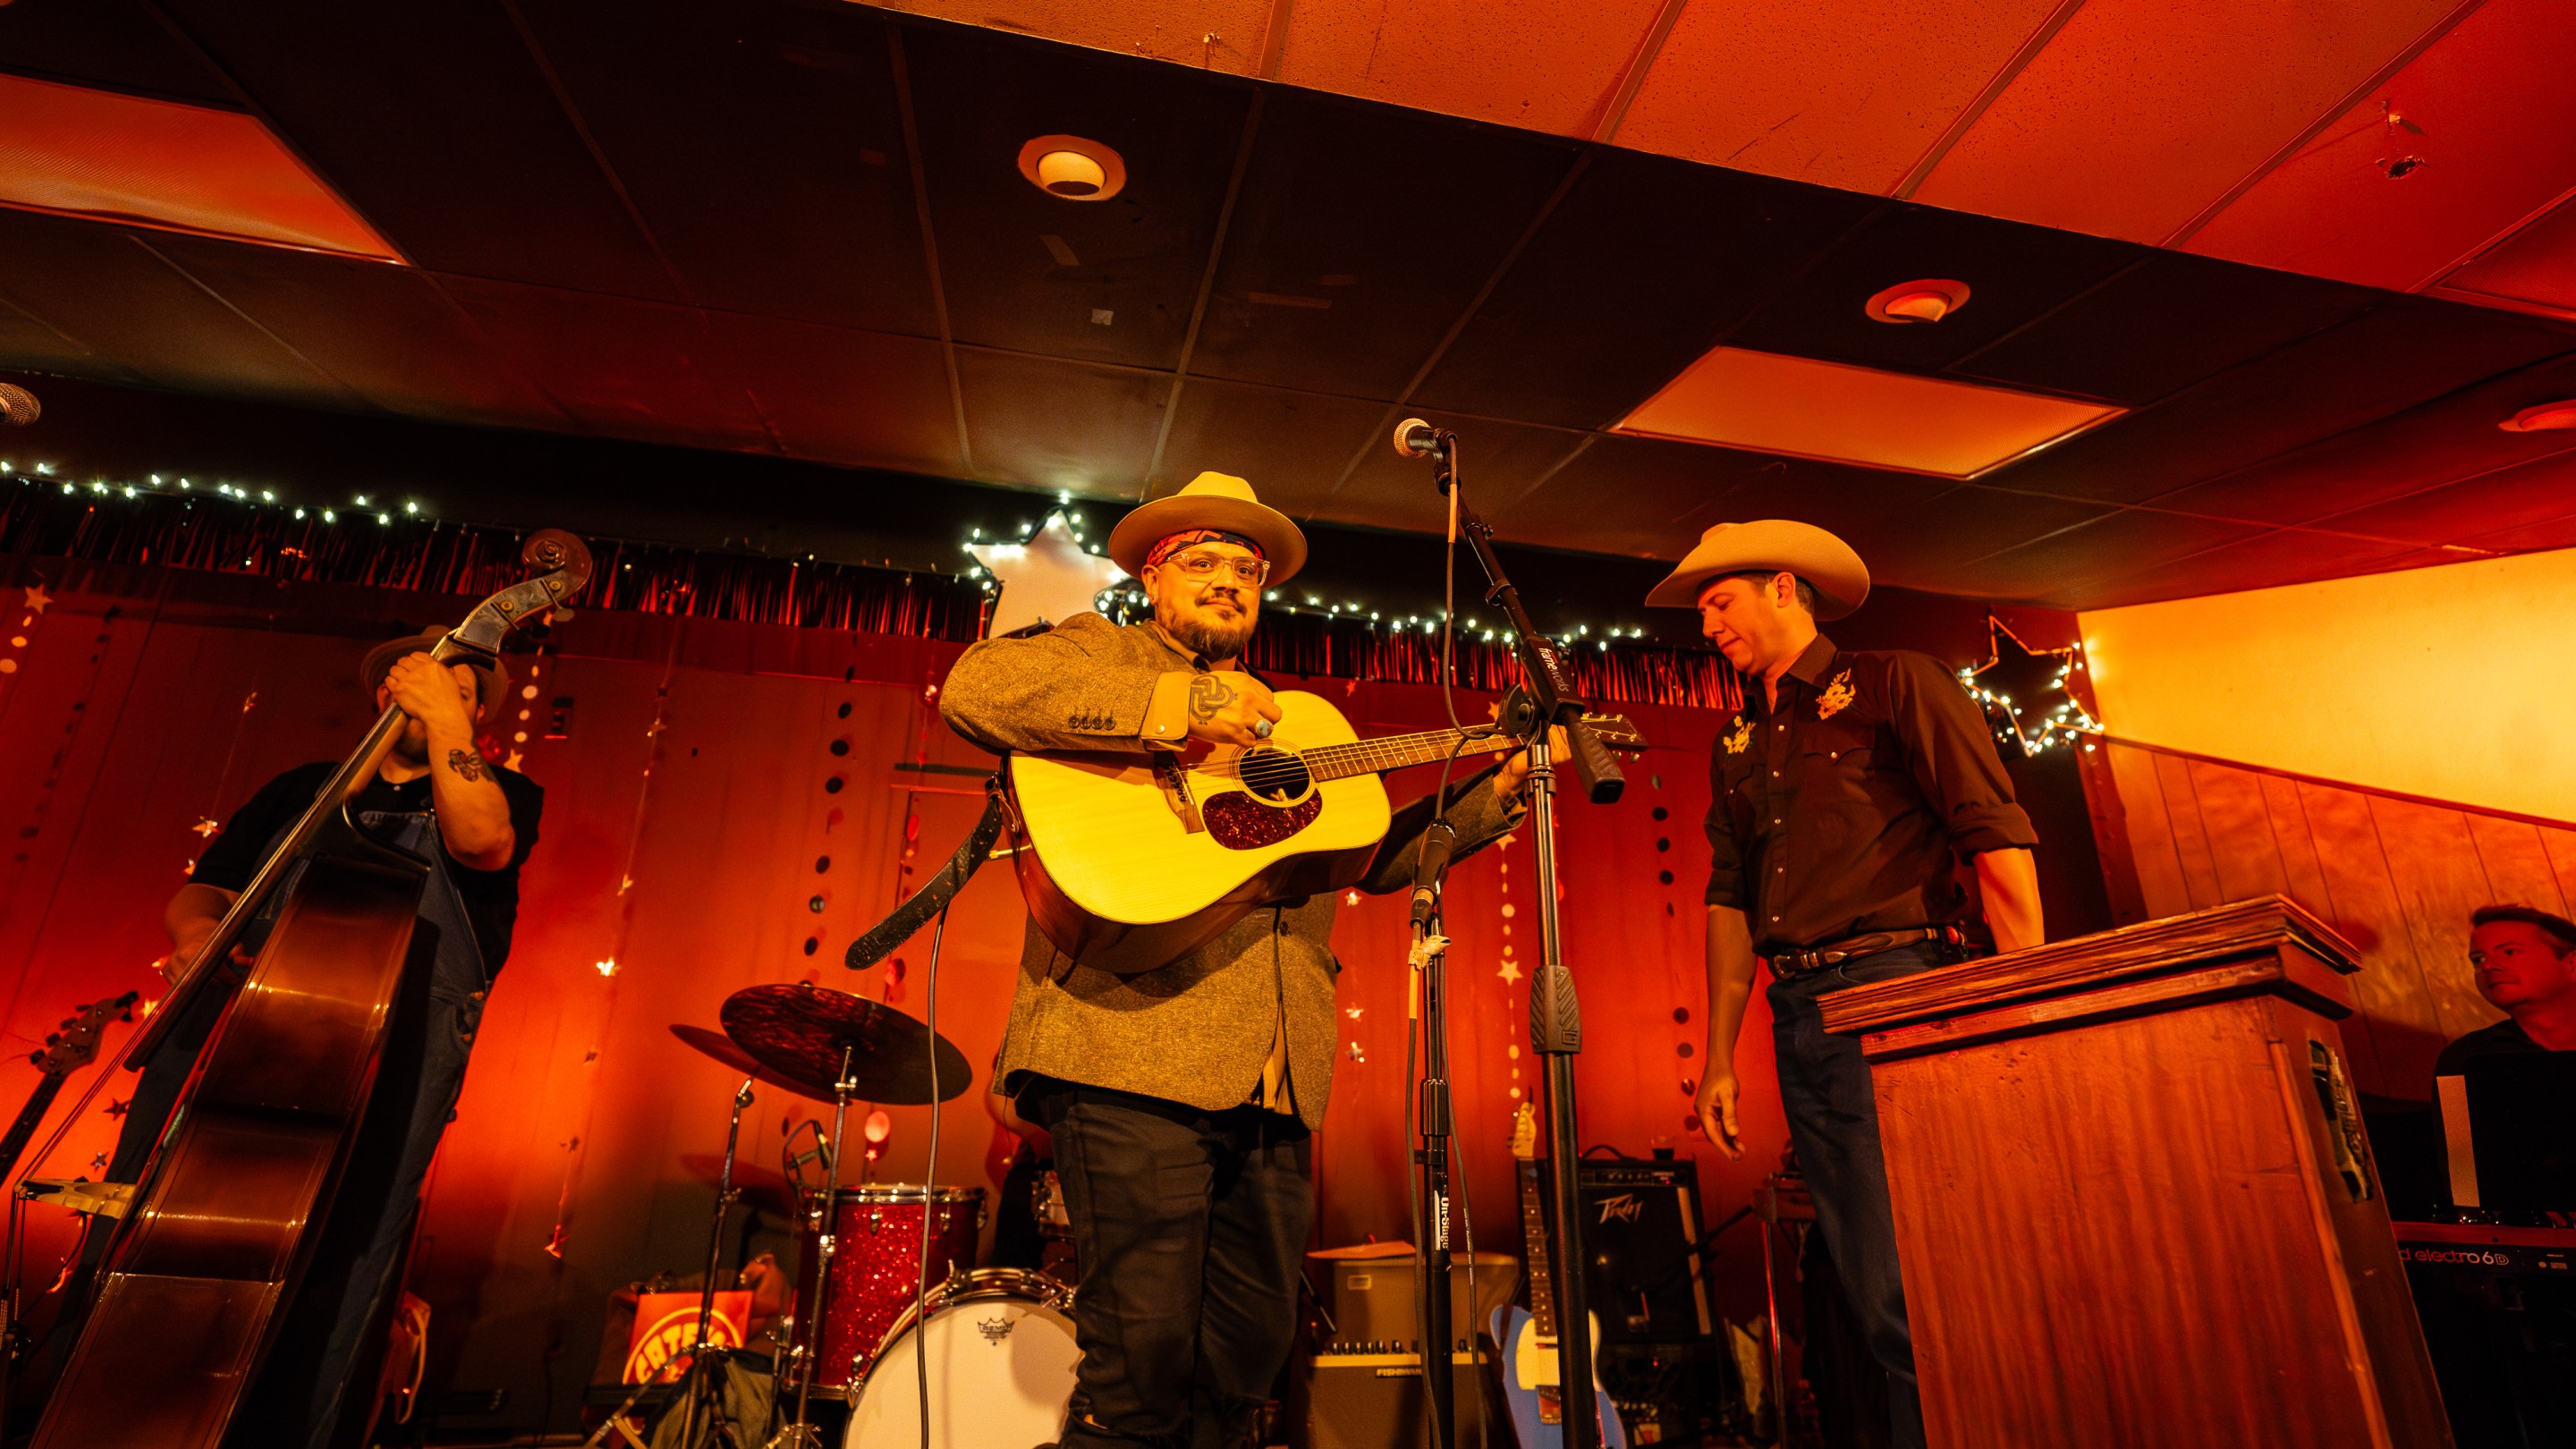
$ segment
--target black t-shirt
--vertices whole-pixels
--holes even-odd
[[[494,763],[486,765],[505,795],[516,840],[511,861],[499,870],[485,871],[468,867],[450,857],[445,861],[489,970],[496,973],[509,951],[518,903],[518,872],[537,840],[543,788],[523,775]],[[191,881],[237,892],[247,886],[276,834],[289,826],[313,801],[338,767],[338,762],[319,762],[290,769],[269,782],[236,812],[199,857]],[[354,807],[360,811],[421,813],[431,807],[431,788],[427,775],[397,785],[378,777],[359,794]]]
[[[2509,1016],[2504,1020],[2465,1034],[2447,1044],[2438,1055],[2434,1076],[2461,1075],[2466,1062],[2485,1056],[2540,1053],[2548,1050],[2532,1039],[2516,1020]]]

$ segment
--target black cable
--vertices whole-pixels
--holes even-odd
[[[936,1024],[937,987],[941,948],[948,908],[944,904],[934,925],[925,986],[925,1020],[930,1066],[930,1115],[926,1163],[921,1190],[921,1238],[913,1331],[916,1344],[916,1367],[921,1449],[931,1449],[927,1359],[930,1349],[927,1321],[928,1274],[932,1249],[932,1225],[942,1102]]]

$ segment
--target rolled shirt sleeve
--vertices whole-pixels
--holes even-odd
[[[1907,765],[1928,804],[1938,812],[1957,856],[1963,860],[1991,850],[2036,847],[2037,835],[2027,814],[2020,805],[1998,755],[1984,713],[1939,662],[1927,656],[1908,652],[1893,654],[1889,680],[1889,717],[1904,748]]]

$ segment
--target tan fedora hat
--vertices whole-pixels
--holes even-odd
[[[1212,529],[1239,534],[1257,541],[1271,566],[1268,583],[1274,587],[1298,572],[1307,558],[1307,545],[1301,530],[1285,515],[1259,502],[1246,479],[1219,473],[1203,471],[1173,495],[1140,505],[1115,526],[1108,542],[1109,557],[1130,575],[1142,575],[1148,553],[1159,540],[1172,534],[1197,529]]]
[[[1808,523],[1772,519],[1718,524],[1709,528],[1671,574],[1652,588],[1644,601],[1651,606],[1694,608],[1707,581],[1724,575],[1765,571],[1789,571],[1809,584],[1815,595],[1815,616],[1820,620],[1834,620],[1854,612],[1867,597],[1871,584],[1867,567],[1854,550],[1836,535]]]
[[[433,626],[418,633],[380,642],[369,650],[360,665],[360,686],[371,694],[380,685],[396,661],[411,654],[429,652],[450,631],[446,626]],[[499,660],[471,656],[459,661],[477,670],[482,677],[476,723],[487,726],[500,717],[508,697],[511,680],[508,671]]]

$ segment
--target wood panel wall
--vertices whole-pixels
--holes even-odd
[[[2576,896],[2576,824],[2519,816],[2308,778],[2125,742],[2105,740],[2085,777],[2116,911],[2123,924],[2278,893],[2326,919],[2362,950],[2365,965],[2356,982],[2361,1015],[2344,1033],[2362,1090],[2413,1101],[2430,1097],[2432,1062],[2445,1041],[2501,1018],[2477,993],[2467,958],[2471,911],[2491,903],[2528,904],[2565,915]]]

